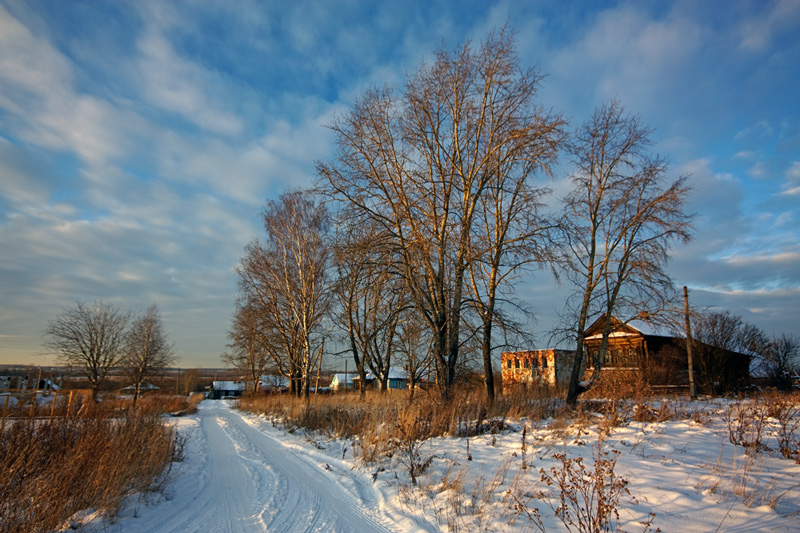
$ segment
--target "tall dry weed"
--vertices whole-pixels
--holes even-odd
[[[778,450],[784,458],[794,459],[800,464],[800,441],[798,437],[798,430],[800,426],[800,393],[788,394],[776,391],[771,391],[760,398],[768,417],[773,421],[775,436],[778,442]]]
[[[10,420],[4,429],[0,441],[0,530],[10,532],[27,532],[50,531],[61,528],[80,511],[92,509],[107,517],[115,516],[123,500],[134,494],[145,496],[164,488],[172,461],[180,458],[180,440],[173,429],[165,424],[158,416],[129,412],[114,418],[98,416],[99,407],[89,415],[70,418],[56,418],[48,421],[32,418]]]
[[[592,466],[584,464],[582,457],[569,458],[563,453],[553,454],[559,465],[546,469],[540,469],[541,480],[545,485],[554,489],[555,494],[540,493],[539,495],[569,531],[576,531],[584,533],[595,533],[607,531],[622,531],[619,511],[624,499],[637,503],[627,487],[628,481],[615,473],[619,452],[615,450],[607,451],[603,449],[602,439],[598,438]],[[651,513],[647,520],[641,523],[644,531],[652,531],[651,524],[656,515]]]

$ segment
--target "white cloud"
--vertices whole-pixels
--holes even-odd
[[[49,92],[71,85],[72,75],[70,63],[49,43],[33,35],[30,30],[13,17],[0,5],[0,71],[6,91],[9,87],[22,89],[42,97]],[[0,93],[4,106],[10,102]]]
[[[784,33],[796,31],[797,26],[800,21],[800,4],[795,0],[780,0],[763,4],[768,8],[763,12],[756,13],[747,18],[740,30],[741,38],[740,46],[747,50],[761,52],[767,50],[777,37]]]
[[[736,140],[751,139],[761,139],[774,135],[774,127],[766,120],[761,120],[737,132],[734,137]]]
[[[757,265],[767,270],[774,270],[775,268],[790,267],[800,263],[800,248],[793,250],[786,250],[778,252],[768,253],[759,253],[750,255],[734,254],[723,259],[726,263],[737,266],[750,266]]]
[[[764,161],[759,161],[750,167],[749,172],[750,175],[757,178],[763,178],[766,173],[766,165]]]
[[[800,161],[793,161],[790,167],[786,172],[786,178],[791,182],[800,182]]]
[[[702,30],[697,24],[675,12],[657,20],[633,4],[623,4],[618,7],[606,10],[597,16],[593,25],[585,30],[584,37],[555,54],[546,66],[556,79],[561,80],[562,90],[590,92],[590,100],[598,103],[611,97],[619,97],[634,109],[646,109],[658,104],[661,94],[674,90],[681,71],[694,56],[701,45]]]
[[[14,134],[33,145],[76,153],[84,161],[91,164],[99,164],[125,156],[132,135],[143,127],[141,119],[133,113],[117,108],[106,101],[91,95],[77,93],[73,85],[75,79],[74,66],[43,37],[36,36],[0,7],[0,101],[0,107],[14,117],[8,121]]]
[[[793,161],[785,173],[786,181],[783,186],[782,191],[777,195],[782,196],[796,196],[800,195],[800,161]]]
[[[221,75],[207,70],[175,53],[167,37],[151,29],[140,38],[138,45],[141,55],[137,61],[142,93],[147,102],[166,111],[179,114],[185,119],[208,131],[225,135],[236,135],[242,132],[243,126],[242,119],[232,111],[234,97],[225,88],[226,83]]]

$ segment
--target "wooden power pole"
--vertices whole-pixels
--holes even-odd
[[[689,390],[691,399],[694,400],[697,398],[693,372],[692,344],[693,344],[691,333],[689,312],[688,295],[688,290],[685,285],[683,288],[684,295],[685,313],[686,337],[686,341],[688,361]]]

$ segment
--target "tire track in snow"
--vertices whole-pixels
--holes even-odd
[[[389,532],[397,529],[380,522],[382,518],[374,513],[377,500],[371,487],[357,479],[358,474],[327,472],[299,449],[285,446],[282,442],[247,423],[238,411],[233,411],[222,401],[207,401],[202,403],[196,415],[191,416],[200,423],[192,432],[186,449],[187,459],[181,468],[174,493],[170,499],[152,507],[143,507],[138,510],[138,518],[127,517],[105,530],[126,532],[145,531],[179,532],[204,531],[237,532],[264,531],[287,533],[320,531],[333,532]],[[345,476],[346,486],[334,478]]]
[[[269,464],[274,470],[275,475],[286,481],[286,496],[298,502],[288,506],[286,501],[265,510],[262,516],[269,531],[286,532],[321,531],[353,532],[376,531],[392,531],[374,518],[369,508],[375,505],[375,497],[366,500],[361,494],[354,494],[334,479],[314,461],[294,449],[285,447],[281,442],[248,424],[237,411],[223,410],[227,415],[225,429],[235,442],[241,457],[257,464]],[[276,507],[280,510],[274,514],[269,512]]]

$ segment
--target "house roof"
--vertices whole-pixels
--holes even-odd
[[[611,329],[610,338],[631,337],[644,337],[650,340],[657,338],[681,339],[686,337],[667,335],[662,335],[663,331],[648,322],[642,320],[636,319],[624,322],[612,316],[611,321]],[[585,330],[585,340],[592,340],[601,339],[603,331],[606,314],[603,314],[591,325]]]
[[[148,382],[142,382],[140,386],[140,390],[157,390],[160,388],[159,387]],[[133,384],[120,389],[125,391],[130,390],[135,390],[136,386]]]
[[[212,389],[220,391],[245,391],[245,383],[242,381],[212,381]]]
[[[390,368],[389,372],[388,379],[393,380],[409,380],[408,372],[403,369]],[[376,379],[376,376],[372,372],[368,372],[366,376],[366,380],[368,381]]]
[[[630,337],[643,336],[644,334],[639,330],[629,324],[624,323],[613,316],[611,318],[611,337]],[[601,338],[605,326],[606,314],[604,314],[585,330],[585,340]]]

